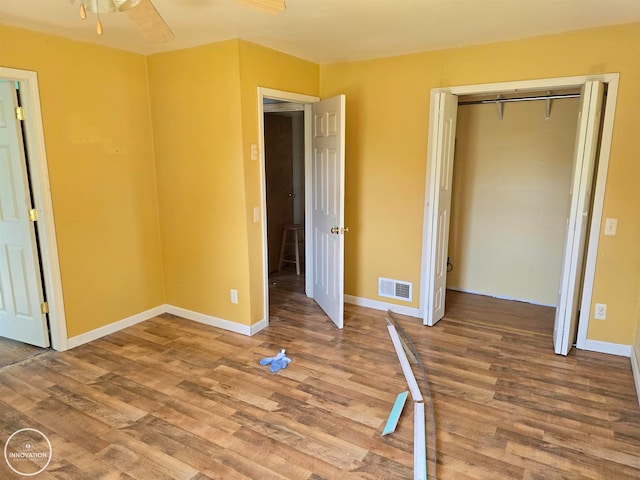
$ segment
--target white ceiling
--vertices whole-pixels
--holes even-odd
[[[0,0],[0,24],[12,25],[144,54],[180,49],[235,38],[244,39],[318,63],[327,63],[374,58],[416,52],[529,37],[599,26],[640,21],[640,0],[288,0],[285,13],[275,16],[252,10],[232,0],[153,0],[154,4],[175,34],[175,39],[162,45],[143,39],[125,12],[101,15],[105,34],[101,37],[95,34],[95,15],[89,13],[89,21],[80,20],[78,10],[79,0],[72,5],[73,0]]]

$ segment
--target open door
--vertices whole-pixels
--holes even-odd
[[[424,309],[424,324],[432,326],[444,316],[446,287],[447,261],[452,190],[452,180],[454,157],[458,96],[441,92],[433,94],[431,109],[437,112],[437,124],[430,129],[429,142],[430,147],[426,190],[427,200],[427,212],[425,220],[425,236],[428,240],[425,253],[427,267],[425,292],[426,302]]]
[[[339,328],[343,328],[344,306],[344,234],[347,230],[344,226],[345,130],[345,96],[341,95],[314,103],[312,107],[312,210],[311,228],[313,239],[313,298]]]
[[[583,85],[574,153],[573,176],[570,193],[571,201],[566,233],[561,277],[560,282],[558,306],[556,312],[554,331],[554,349],[556,354],[567,355],[575,342],[578,311],[583,275],[586,238],[590,214],[594,172],[598,148],[604,95],[604,86],[602,82],[590,81]]]
[[[27,171],[22,131],[16,112],[18,106],[16,89],[13,81],[0,81],[0,336],[43,347],[49,347],[49,340],[46,314],[42,313],[43,292],[34,221],[30,220],[30,212],[33,207]]]

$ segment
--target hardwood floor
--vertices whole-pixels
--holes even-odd
[[[26,360],[34,356],[47,351],[47,349],[45,349],[26,344],[9,339],[0,337],[0,369]]]
[[[498,327],[504,330],[517,330],[552,337],[554,327],[556,308],[517,301],[501,299],[483,295],[473,294],[452,290],[446,290],[446,319],[452,319],[461,320],[468,324],[472,324]]]
[[[411,409],[405,409],[395,433],[383,438],[380,434],[397,393],[407,388],[385,327],[385,313],[346,304],[344,331],[337,330],[310,299],[277,281],[270,290],[273,303],[269,327],[251,338],[212,328],[166,314],[66,352],[52,352],[0,371],[0,437],[3,445],[18,428],[35,428],[45,433],[52,443],[53,459],[37,480],[187,479],[413,479],[413,422]],[[437,445],[437,478],[444,480],[640,479],[640,413],[628,358],[578,351],[565,358],[555,355],[548,337],[447,317],[434,328],[423,327],[416,318],[396,316],[417,347],[429,377],[436,415]],[[274,375],[259,365],[260,358],[273,355],[283,347],[292,360],[288,368]],[[21,478],[0,461],[0,479]]]

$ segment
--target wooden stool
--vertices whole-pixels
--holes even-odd
[[[302,225],[294,224],[287,224],[283,226],[283,230],[279,261],[278,268],[278,272],[281,271],[284,263],[294,263],[296,267],[296,274],[300,276],[301,254],[300,242],[304,247],[304,228]],[[287,247],[293,247],[293,252],[287,251]]]

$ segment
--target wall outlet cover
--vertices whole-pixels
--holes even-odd
[[[595,305],[594,314],[594,318],[598,320],[605,320],[606,318],[606,313],[607,305],[605,304],[596,303]]]
[[[605,222],[605,224],[604,235],[611,236],[615,236],[617,231],[617,226],[618,220],[614,218],[607,218]]]

